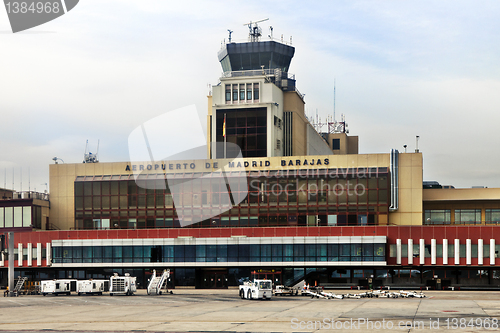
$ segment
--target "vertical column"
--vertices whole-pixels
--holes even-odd
[[[33,251],[32,247],[32,243],[28,243],[27,246],[28,255],[27,258],[27,266],[30,267],[32,266],[32,255]]]
[[[0,267],[4,267],[5,263],[5,257],[3,252],[1,253],[0,254]]]
[[[9,242],[8,249],[8,278],[9,296],[13,296],[14,284],[14,232],[9,232],[8,235]]]
[[[495,239],[490,239],[490,265],[495,265]]]
[[[436,239],[431,239],[431,265],[436,265]]]
[[[420,260],[419,261],[421,265],[424,265],[425,263],[425,241],[424,239],[420,239],[419,250],[419,256]]]
[[[42,250],[41,243],[37,243],[37,266],[41,266],[42,256]]]
[[[22,243],[18,243],[18,266],[21,267],[23,266],[23,247]]]
[[[397,239],[396,242],[396,264],[401,265],[402,249],[401,239]]]
[[[407,249],[408,255],[408,264],[411,265],[413,264],[413,241],[412,239],[408,239],[408,251]]]
[[[46,265],[49,266],[51,265],[51,243],[46,243]]]
[[[459,239],[455,239],[454,242],[454,261],[455,265],[459,265],[460,263],[460,241]]]
[[[471,239],[466,239],[466,265],[471,265]]]
[[[483,265],[483,252],[484,250],[483,239],[478,239],[478,265]]]
[[[447,265],[448,263],[448,241],[447,239],[443,239],[442,247],[443,261],[443,265]]]

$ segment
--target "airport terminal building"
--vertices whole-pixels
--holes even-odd
[[[500,189],[486,188],[459,189],[442,187],[438,184],[424,184],[422,152],[401,153],[396,150],[379,154],[358,154],[358,137],[348,135],[345,122],[331,122],[326,132],[317,131],[305,117],[303,96],[296,87],[295,76],[287,72],[296,48],[278,41],[262,41],[255,28],[246,43],[227,43],[218,54],[224,73],[208,97],[206,158],[202,159],[102,163],[50,164],[50,200],[26,202],[30,198],[6,196],[0,203],[0,228],[33,227],[33,231],[15,233],[16,273],[34,280],[54,278],[105,278],[114,272],[134,274],[144,287],[152,269],[169,268],[174,272],[171,286],[190,286],[198,288],[224,288],[237,285],[246,278],[266,277],[278,284],[292,285],[303,279],[312,284],[331,286],[365,285],[368,278],[373,277],[375,286],[500,286],[500,276],[498,252],[500,248]],[[3,254],[0,263],[1,282],[5,285],[7,260]],[[43,208],[18,208],[36,205]]]

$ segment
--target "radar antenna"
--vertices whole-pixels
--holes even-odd
[[[269,20],[269,18],[264,19],[253,22],[251,20],[249,23],[243,24],[249,27],[249,41],[252,42],[258,42],[260,38],[262,35],[262,30],[258,25],[258,23],[263,22]]]

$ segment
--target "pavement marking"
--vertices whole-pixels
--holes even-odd
[[[13,300],[9,300],[7,301],[11,302],[24,306],[29,306],[27,305]]]

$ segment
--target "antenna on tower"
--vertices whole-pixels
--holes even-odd
[[[252,42],[258,42],[260,38],[262,35],[262,30],[258,25],[258,23],[263,22],[269,20],[269,18],[264,19],[253,22],[251,20],[249,23],[243,24],[249,27],[249,41]]]
[[[272,41],[273,39],[273,27],[271,26],[269,27],[270,31],[270,35],[269,36]]]
[[[334,80],[334,97],[333,112],[333,119],[335,122],[335,114],[336,110],[335,110],[336,94],[336,88],[335,77]]]
[[[99,144],[99,140],[98,139],[97,152],[96,154],[92,154],[89,150],[88,152],[88,139],[86,142],[86,146],[85,150],[83,163],[97,163],[99,162],[98,157]]]
[[[232,30],[228,29],[227,29],[229,33],[229,37],[228,42],[231,43],[231,38],[232,40],[231,34],[234,32]]]

